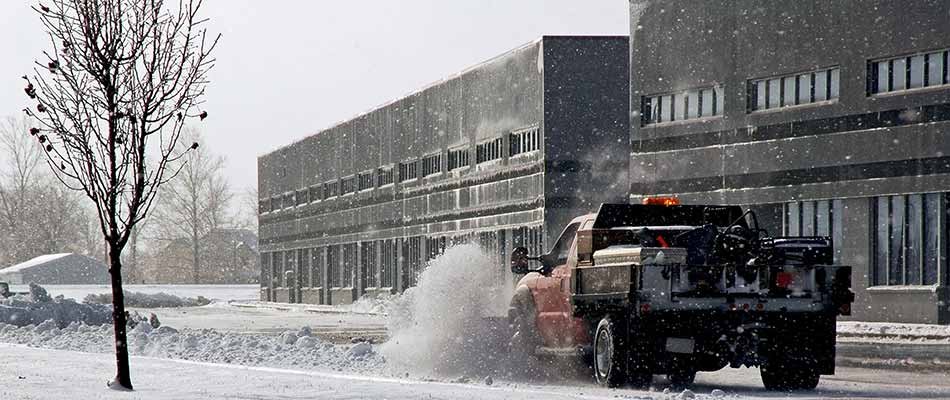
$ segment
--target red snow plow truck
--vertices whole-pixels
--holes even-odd
[[[604,204],[593,214],[577,217],[566,226],[548,254],[532,256],[521,246],[511,253],[511,272],[524,275],[518,282],[507,314],[512,333],[508,348],[515,359],[560,356],[583,357],[589,361],[597,381],[604,386],[648,386],[654,374],[666,374],[674,386],[690,386],[697,371],[714,371],[725,367],[758,366],[766,389],[775,390],[814,389],[822,374],[834,374],[836,316],[849,315],[854,296],[851,290],[851,267],[834,265],[832,241],[827,237],[771,237],[759,227],[754,213],[736,206],[682,205],[672,199],[651,199],[642,205]]]

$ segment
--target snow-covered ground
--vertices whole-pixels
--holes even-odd
[[[216,300],[207,306],[191,307],[134,309],[141,314],[156,313],[163,326],[155,330],[143,323],[129,332],[129,345],[133,356],[133,377],[139,391],[122,398],[576,398],[671,399],[688,398],[690,393],[661,393],[670,384],[658,376],[651,391],[607,390],[596,387],[584,370],[565,375],[558,370],[516,379],[495,356],[502,354],[489,345],[494,333],[483,317],[486,311],[504,304],[509,296],[492,286],[501,281],[482,266],[490,262],[473,247],[448,248],[445,258],[432,262],[421,276],[417,287],[387,301],[363,300],[347,307],[278,304],[257,301],[257,286],[131,285],[128,290],[152,294],[161,292],[183,297],[206,297]],[[792,393],[794,398],[950,398],[950,383],[946,382],[947,365],[937,352],[950,354],[950,329],[942,326],[853,322],[839,323],[839,359],[848,358],[835,376],[824,376],[817,392]],[[0,345],[12,363],[0,364],[0,398],[108,398],[116,395],[104,390],[104,382],[113,374],[112,326],[43,323],[22,327],[0,324],[0,342],[31,346]],[[694,391],[698,398],[784,398],[786,394],[764,392],[756,369],[726,370],[714,373],[699,373]],[[108,293],[108,286],[48,286],[50,294],[82,299],[89,293]],[[868,365],[904,368],[925,362],[930,364],[914,372],[867,369]],[[915,351],[913,358],[903,355],[906,348]],[[940,371],[932,374],[920,372],[928,369]]]
[[[160,293],[165,293],[181,297],[189,297],[194,298],[202,296],[211,300],[226,301],[230,300],[237,301],[254,301],[259,300],[259,285],[136,285],[123,285],[126,291],[151,294]],[[80,301],[90,294],[104,294],[111,293],[111,287],[107,285],[43,285],[52,296],[62,295],[67,298],[72,298]],[[12,285],[11,290],[19,292],[24,292],[28,290],[27,285]]]
[[[841,368],[837,376],[824,378],[817,392],[772,393],[762,390],[755,369],[731,370],[699,375],[695,386],[687,396],[680,392],[665,392],[657,387],[651,390],[603,389],[584,382],[518,383],[474,381],[469,383],[442,382],[280,368],[252,367],[132,356],[132,376],[135,392],[114,392],[105,388],[106,380],[114,373],[114,358],[110,355],[34,348],[0,343],[0,350],[8,361],[0,364],[0,398],[7,399],[228,399],[561,399],[655,399],[659,400],[700,399],[767,399],[784,398],[807,399],[950,399],[950,384],[944,375],[895,372],[882,376],[877,371]]]

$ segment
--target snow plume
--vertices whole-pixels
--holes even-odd
[[[498,364],[499,358],[506,353],[507,336],[503,318],[488,319],[487,316],[503,316],[508,304],[511,291],[508,273],[500,274],[498,262],[471,243],[448,248],[443,255],[431,261],[421,275],[416,287],[408,289],[389,309],[388,327],[391,333],[391,339],[380,347],[380,351],[393,371],[441,375],[466,374],[470,376],[488,375]]]

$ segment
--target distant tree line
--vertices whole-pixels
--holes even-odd
[[[186,129],[184,144],[200,143],[196,150],[186,153],[182,169],[174,180],[161,187],[152,213],[133,230],[127,250],[123,255],[126,266],[124,273],[131,283],[152,282],[161,283],[163,276],[187,274],[187,279],[179,279],[177,283],[214,283],[247,281],[248,277],[229,279],[228,274],[236,274],[234,264],[257,264],[247,253],[251,244],[235,238],[234,231],[247,230],[257,234],[256,190],[234,190],[225,174],[226,158],[213,153],[196,129]],[[44,254],[70,252],[84,255],[106,262],[106,248],[93,211],[77,192],[64,188],[47,170],[42,149],[28,133],[31,126],[29,117],[8,117],[0,121],[0,269]]]

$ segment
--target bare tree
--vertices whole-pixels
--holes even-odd
[[[247,229],[257,233],[258,229],[259,202],[258,189],[255,187],[248,187],[241,192],[239,199],[236,222],[236,227]]]
[[[42,150],[37,147],[29,136],[24,134],[30,127],[28,118],[7,117],[0,124],[0,157],[4,158],[0,170],[0,224],[3,230],[0,240],[6,250],[5,254],[0,255],[0,261],[4,258],[18,261],[31,254],[22,244],[24,240],[25,224],[29,220],[26,216],[33,208],[31,192],[39,186],[37,169],[43,162]]]
[[[208,234],[229,225],[230,220],[229,209],[233,194],[224,173],[225,159],[220,156],[213,155],[205,145],[185,155],[185,162],[176,179],[162,187],[159,202],[153,218],[157,226],[158,237],[161,241],[168,242],[181,238],[187,238],[191,252],[192,274],[194,284],[201,283],[202,259],[202,239]],[[199,132],[191,129],[186,135],[196,143],[202,143]]]
[[[0,209],[0,250],[0,262],[19,262],[43,254],[66,251],[81,251],[76,244],[83,228],[80,224],[85,210],[78,206],[78,194],[51,185],[55,180],[41,167],[45,158],[42,151],[26,133],[31,125],[29,119],[9,117],[0,122]]]
[[[34,6],[51,40],[51,46],[26,82],[25,92],[35,104],[25,112],[39,120],[39,125],[29,130],[45,151],[47,163],[57,179],[69,188],[83,192],[94,204],[101,232],[107,244],[113,296],[113,315],[117,368],[117,374],[109,387],[131,390],[126,333],[126,319],[122,287],[122,253],[135,226],[148,214],[160,186],[173,177],[183,156],[181,130],[187,119],[207,117],[199,108],[214,60],[210,55],[220,36],[209,37],[198,16],[201,0],[183,0],[169,9],[162,0],[51,0],[48,5]]]

